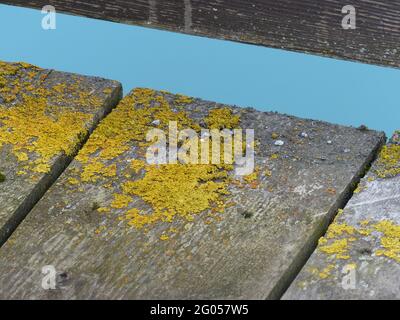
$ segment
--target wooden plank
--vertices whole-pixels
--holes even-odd
[[[380,156],[367,175],[361,182],[357,191],[344,210],[330,227],[327,234],[321,240],[319,246],[284,296],[285,299],[367,299],[400,299],[400,289],[398,281],[400,277],[400,140],[398,132],[391,143],[383,149]]]
[[[260,112],[250,108],[243,109],[146,89],[136,89],[99,125],[77,157],[37,205],[0,251],[0,298],[68,299],[209,298],[260,299],[280,297],[314,249],[317,241],[364,171],[383,142],[384,133],[335,125],[268,112]],[[231,127],[256,130],[256,173],[245,178],[233,176],[232,168],[217,169],[214,165],[165,165],[159,167],[145,163],[144,156],[148,146],[143,144],[147,131],[156,128],[167,130],[169,120],[177,121],[179,128]],[[55,290],[43,290],[42,267],[52,265],[57,272]]]
[[[253,0],[249,1],[239,0],[219,0],[215,1],[199,0],[129,0],[109,1],[85,0],[77,2],[70,0],[54,0],[50,2],[59,11],[88,17],[163,29],[191,34],[266,46],[364,62],[379,65],[399,67],[400,37],[400,2],[390,0],[362,1],[332,0]],[[342,8],[350,4],[356,8],[356,29],[343,30],[342,21],[345,16],[342,12]],[[1,3],[37,8],[50,4],[45,0],[27,1],[15,0],[0,1]]]
[[[0,62],[0,171],[1,175],[0,190],[0,246],[4,242],[29,211],[62,172],[88,134],[95,127],[96,123],[116,105],[122,93],[120,83],[94,77],[88,77],[42,69],[23,63],[8,63]]]

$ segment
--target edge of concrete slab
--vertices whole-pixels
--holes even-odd
[[[24,200],[5,224],[0,229],[0,248],[5,243],[19,225],[25,218],[33,208],[37,204],[47,191],[57,180],[72,161],[78,152],[86,142],[90,135],[94,130],[102,119],[110,113],[116,106],[122,98],[123,94],[122,90],[122,86],[119,82],[115,82],[118,84],[112,92],[109,97],[106,98],[103,103],[103,107],[99,113],[93,117],[93,126],[91,127],[78,145],[73,155],[69,156],[65,155],[61,155],[59,159],[53,165],[50,172],[42,177],[42,178],[37,184],[32,191]],[[62,72],[66,74],[74,75],[74,73]],[[49,70],[49,72],[53,72],[55,70]]]
[[[293,264],[289,267],[267,299],[274,300],[281,299],[306,264],[309,259],[316,249],[318,245],[318,240],[326,233],[328,228],[333,221],[339,209],[343,209],[351,198],[358,184],[361,180],[366,175],[370,168],[377,158],[381,149],[385,144],[387,138],[383,137],[381,141],[372,152],[368,159],[363,164],[346,189],[340,196],[332,207],[325,219],[309,240],[304,244],[303,249],[293,260]]]
[[[353,196],[342,211],[338,214],[336,219],[330,226],[319,245],[296,278],[282,297],[283,300],[365,300],[398,299],[399,294],[398,287],[392,288],[389,284],[395,284],[398,277],[399,266],[395,251],[384,254],[377,253],[386,249],[382,239],[387,236],[394,245],[398,240],[395,235],[386,235],[385,230],[379,228],[378,224],[387,222],[397,229],[399,202],[393,199],[398,199],[398,192],[391,197],[388,192],[399,190],[399,180],[400,176],[390,169],[398,168],[398,164],[386,163],[387,152],[383,151],[362,180]],[[340,239],[347,239],[349,243],[344,257],[338,257],[339,253],[331,253],[320,250],[329,241],[336,241]],[[341,281],[350,274],[348,270],[355,270],[353,280],[356,286],[345,288]],[[400,145],[399,135],[400,131],[396,131],[386,146]],[[349,231],[335,235],[333,229],[339,226],[347,226]],[[381,171],[385,166],[389,166],[387,172]],[[322,264],[326,269],[319,271]],[[346,266],[354,269],[345,269]],[[347,238],[343,234],[350,235]],[[387,187],[392,184],[392,188]]]

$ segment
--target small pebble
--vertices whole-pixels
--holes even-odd
[[[306,138],[308,137],[308,134],[306,132],[302,132],[300,135],[301,137]]]
[[[352,151],[349,149],[344,149],[344,153],[350,153]]]
[[[284,145],[284,141],[280,140],[276,140],[278,141],[275,141],[274,145],[275,143],[275,146],[283,146]]]
[[[160,125],[161,121],[159,120],[154,120],[151,124],[156,126]]]
[[[328,139],[327,144],[331,145],[329,144],[332,144],[332,142],[333,141],[329,140]]]

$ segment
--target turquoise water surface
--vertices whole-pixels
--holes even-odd
[[[251,106],[261,110],[272,110],[308,118],[318,119],[341,124],[357,126],[364,124],[371,128],[385,131],[389,135],[400,126],[400,70],[373,66],[254,46],[190,36],[97,20],[57,14],[57,30],[43,30],[41,26],[43,15],[40,11],[0,5],[0,61],[25,61],[42,67],[114,79],[122,82],[126,92],[135,87],[146,87],[171,91],[214,101],[243,106]]]

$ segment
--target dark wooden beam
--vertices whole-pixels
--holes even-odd
[[[203,0],[82,0],[78,1],[66,0],[23,1],[19,0],[6,0],[1,3],[36,8],[51,4],[60,12],[74,14],[94,18],[163,29],[191,34],[303,52],[387,66],[400,67],[400,1],[392,0],[218,0],[211,1]],[[342,20],[344,16],[341,9],[346,5],[353,5],[357,11],[357,28],[346,30],[342,28]]]

